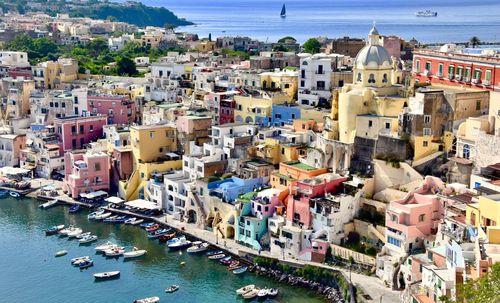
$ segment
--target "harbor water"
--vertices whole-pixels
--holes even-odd
[[[162,302],[236,302],[244,300],[236,296],[235,290],[245,285],[254,284],[259,287],[272,287],[279,288],[281,294],[275,299],[266,302],[323,302],[319,296],[308,290],[281,284],[269,279],[251,274],[235,275],[217,262],[210,260],[205,255],[191,255],[185,252],[170,252],[166,246],[147,239],[145,231],[135,226],[107,224],[87,220],[88,211],[84,210],[76,214],[68,214],[68,207],[59,206],[46,210],[38,208],[39,202],[29,198],[16,199],[8,197],[0,199],[0,292],[2,296],[1,302],[26,302],[49,303],[70,302],[74,303],[87,302],[132,302],[136,299],[154,296],[159,296]],[[45,236],[44,230],[58,224],[75,225],[98,236],[99,240],[93,244],[79,245],[77,241],[55,236]],[[143,258],[125,262],[123,257],[116,259],[95,254],[94,246],[109,240],[126,247],[126,251],[131,250],[134,246],[149,251]],[[69,263],[72,257],[91,255],[95,265],[89,269],[81,271]],[[121,270],[121,277],[115,280],[95,282],[93,276],[95,272]],[[175,283],[181,287],[177,292],[170,294],[164,292],[165,288]],[[59,250],[68,250],[68,255],[57,258],[53,255]]]

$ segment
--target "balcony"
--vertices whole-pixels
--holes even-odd
[[[324,69],[323,71],[322,71],[317,70],[316,69],[315,74],[320,75],[326,74],[325,73]]]
[[[490,85],[490,81],[489,80],[486,80],[482,81],[482,84],[486,86],[489,86]]]
[[[469,83],[471,79],[468,77],[464,77],[463,80],[464,82]]]
[[[456,76],[455,74],[455,79],[458,81],[462,81],[462,76],[458,74]]]
[[[471,83],[472,82],[474,84],[480,84],[481,82],[481,80],[479,79],[472,79]]]

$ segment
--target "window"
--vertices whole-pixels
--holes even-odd
[[[428,147],[428,141],[423,141],[423,147]]]
[[[471,74],[471,69],[470,67],[466,67],[465,74],[466,81],[470,80]]]
[[[370,119],[368,122],[368,127],[372,127],[373,123],[372,119],[371,121]]]
[[[491,80],[491,70],[486,70],[485,75],[485,76],[484,80],[488,82],[486,83],[484,84],[487,85],[488,85],[490,80]]]
[[[305,75],[305,70],[301,70],[301,78],[304,78],[302,79],[306,78]]]
[[[443,76],[443,70],[444,66],[441,62],[438,67],[438,76],[441,76],[439,77]]]
[[[94,164],[94,170],[96,171],[100,171],[101,169],[101,163],[97,162]]]
[[[401,241],[392,237],[389,236],[387,239],[387,242],[393,245],[400,247],[401,245]]]
[[[295,114],[291,114],[291,118],[294,119],[295,119]]]
[[[476,109],[477,111],[481,110],[481,101],[477,100],[479,101],[476,101]]]
[[[408,258],[408,265],[412,265],[412,259],[410,258]]]
[[[424,122],[425,124],[429,124],[431,121],[431,115],[424,115]]]
[[[362,75],[363,74],[359,73],[357,75],[357,82],[361,82],[362,80]]]
[[[475,69],[474,74],[474,79],[476,80],[480,80],[482,77],[482,71],[479,69]]]
[[[385,128],[388,129],[390,129],[391,124],[389,123],[391,122],[386,122],[385,124]]]
[[[388,78],[387,74],[384,74],[383,77],[382,83],[387,83],[388,82]]]
[[[89,131],[92,132],[93,130],[93,125],[90,125],[89,127]]]
[[[415,70],[418,74],[420,71],[420,60],[416,60],[415,66]]]
[[[426,62],[425,65],[425,70],[429,72],[431,71],[431,62]]]
[[[285,153],[285,148],[282,148],[281,150],[281,154],[284,155]]]
[[[77,130],[76,131],[76,127],[74,124],[72,127],[71,125],[71,130],[72,134],[76,134]]]
[[[432,131],[431,128],[423,128],[423,135],[426,136],[430,136],[432,135]],[[425,140],[424,142],[426,142]],[[425,145],[424,146],[425,148]]]
[[[453,79],[454,77],[454,66],[452,65],[451,64],[448,68],[448,77],[449,79]]]
[[[425,219],[425,214],[421,214],[420,216],[419,214],[419,222],[423,222]]]
[[[74,96],[74,104],[78,104],[78,96]]]
[[[150,132],[150,138],[154,138],[154,132]]]
[[[369,76],[368,83],[370,83],[374,84],[376,82],[375,80],[375,76],[374,74],[370,74]]]
[[[301,80],[301,82],[300,86],[303,87],[305,86],[305,81],[303,80]]]
[[[79,127],[79,131],[82,135],[84,132],[84,125],[80,125]]]

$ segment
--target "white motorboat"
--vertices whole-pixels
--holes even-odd
[[[190,253],[197,253],[205,251],[208,249],[209,245],[210,244],[206,243],[200,241],[196,241],[192,243],[192,246],[187,249],[187,252]]]
[[[73,264],[78,261],[81,260],[90,259],[90,256],[79,256],[81,257],[77,257],[70,260],[71,263]]]
[[[69,238],[73,238],[83,233],[83,230],[80,228],[75,228],[75,229],[67,233],[67,235]]]
[[[142,299],[134,300],[133,303],[155,303],[160,301],[160,298],[156,296],[154,297],[150,297]]]
[[[69,233],[75,231],[77,228],[75,226],[71,225],[69,227],[62,229],[59,231],[60,236],[67,236],[68,234]]]
[[[76,236],[77,239],[81,239],[83,238],[91,235],[91,232],[86,232],[84,233],[83,233],[79,235]]]
[[[135,220],[131,223],[129,224],[134,225],[138,225],[144,222],[144,219],[137,219]]]
[[[123,254],[125,259],[130,258],[134,258],[142,256],[146,254],[148,252],[145,250],[140,250],[135,247],[134,247],[132,251],[126,252]]]
[[[103,272],[94,274],[95,279],[98,280],[109,279],[116,278],[120,276],[120,271],[111,271],[109,272]]]
[[[259,298],[263,298],[267,296],[268,294],[268,288],[262,288],[264,289],[260,289],[257,294],[257,295]]]
[[[132,217],[124,221],[124,224],[131,224],[135,222],[137,220],[139,220],[135,217]]]
[[[110,241],[108,241],[105,243],[95,247],[95,250],[99,252],[103,252],[104,251],[112,248],[117,246],[118,245]]]
[[[180,236],[182,237],[175,238],[168,241],[167,242],[167,246],[172,250],[185,248],[191,246],[191,241],[187,240],[185,236]]]
[[[123,255],[125,251],[123,247],[115,247],[104,251],[104,254],[108,257],[115,257]]]
[[[113,214],[110,212],[106,212],[95,216],[94,219],[95,220],[103,220],[111,216]]]
[[[274,297],[278,295],[279,291],[277,288],[270,288],[269,290],[268,288],[268,292],[267,295],[271,297]]]
[[[242,295],[246,293],[255,289],[255,285],[251,284],[249,285],[248,285],[236,290],[236,292],[238,295]]]
[[[100,209],[98,210],[93,212],[88,215],[87,217],[89,220],[93,220],[97,218],[96,217],[101,215],[105,213],[106,210],[104,209]]]
[[[58,202],[58,200],[56,199],[52,199],[54,200],[51,200],[40,205],[39,207],[43,209],[47,209],[57,204]]]
[[[72,261],[72,265],[77,267],[81,265],[79,264],[84,264],[92,259],[89,257],[85,258],[79,259],[73,262]]]
[[[256,297],[257,297],[258,294],[260,290],[256,288],[247,292],[242,295],[244,299],[252,299]]]
[[[82,238],[77,241],[81,244],[84,244],[92,242],[97,240],[99,238],[95,235],[89,235],[87,236]]]
[[[56,251],[55,257],[60,257],[66,255],[68,252],[66,250],[62,250],[57,252]]]

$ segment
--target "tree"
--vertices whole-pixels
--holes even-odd
[[[208,38],[209,41],[212,41],[212,37],[211,33],[209,33]]]
[[[495,263],[492,267],[491,271],[484,276],[476,280],[470,280],[463,284],[457,287],[457,302],[478,303],[497,303],[500,296],[500,263]]]
[[[470,39],[469,44],[474,48],[479,45],[481,44],[481,43],[480,39],[476,36],[474,36]]]
[[[305,52],[309,53],[314,54],[319,52],[321,47],[321,43],[316,39],[314,38],[310,38],[304,43],[303,47],[305,51]]]
[[[119,75],[123,75],[130,76],[137,75],[138,73],[135,62],[131,59],[127,57],[120,57],[117,61],[117,72]]]
[[[278,40],[278,43],[287,43],[289,41],[293,43],[297,42],[295,41],[297,40],[293,37],[289,36],[286,36]]]
[[[102,53],[108,51],[108,45],[107,41],[102,38],[97,38],[92,40],[88,43],[86,47],[89,51],[92,57],[96,57]]]

